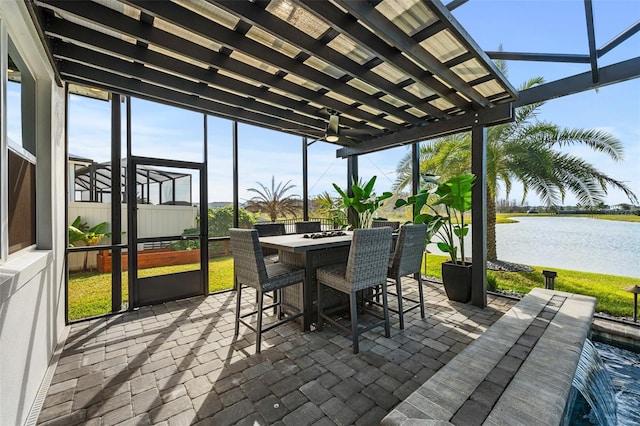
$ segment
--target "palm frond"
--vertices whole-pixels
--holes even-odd
[[[594,150],[606,154],[615,161],[621,161],[624,157],[624,149],[621,141],[609,133],[601,130],[594,129],[590,130],[578,129],[560,129],[554,142],[558,147],[563,147],[575,145],[585,145]]]

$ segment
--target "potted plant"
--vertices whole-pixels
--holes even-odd
[[[375,213],[378,208],[382,206],[382,201],[392,196],[392,192],[385,192],[379,196],[375,196],[373,189],[377,176],[373,176],[363,187],[355,183],[352,186],[353,197],[351,197],[337,185],[334,182],[333,186],[340,195],[346,211],[351,208],[356,213],[353,218],[350,224],[353,229],[358,228],[370,228]]]
[[[438,248],[442,251],[449,254],[450,260],[442,264],[442,275],[444,287],[448,297],[452,300],[466,303],[470,300],[471,292],[471,263],[465,261],[464,244],[464,238],[468,233],[469,229],[468,224],[464,220],[464,214],[471,210],[472,187],[475,182],[475,175],[469,173],[457,175],[439,184],[434,176],[423,177],[426,183],[436,185],[429,189],[422,189],[418,194],[411,196],[406,200],[398,199],[395,204],[396,208],[409,205],[413,205],[414,215],[414,223],[427,223],[429,243],[435,237]],[[423,214],[422,210],[425,206],[430,210]]]

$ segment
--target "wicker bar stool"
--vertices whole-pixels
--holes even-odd
[[[322,331],[324,319],[352,335],[353,349],[354,354],[359,352],[359,334],[381,325],[385,327],[385,336],[390,338],[390,328],[386,288],[387,272],[389,257],[389,252],[388,248],[391,243],[392,233],[389,227],[373,229],[356,229],[354,232],[347,263],[334,264],[318,268],[316,273],[318,285],[318,307],[317,330]],[[382,320],[361,328],[358,324],[358,305],[356,295],[358,291],[378,286],[382,286],[383,316],[370,312]],[[351,329],[342,325],[327,315],[323,310],[322,286],[330,287],[348,295],[350,302]]]
[[[321,232],[321,223],[318,221],[304,221],[300,222],[295,222],[295,230],[296,234],[301,234],[310,233]]]
[[[262,237],[283,235],[287,233],[286,232],[284,223],[255,223],[254,227],[258,232],[258,236]],[[279,261],[278,252],[276,249],[269,248],[265,248],[263,251],[263,256],[265,256],[265,260],[268,264],[269,262],[274,263]]]
[[[294,320],[302,316],[303,312],[294,313],[282,319],[284,314],[281,303],[282,297],[274,298],[274,304],[264,307],[264,296],[266,292],[279,292],[283,288],[300,283],[301,286],[305,277],[305,269],[279,263],[265,264],[258,238],[258,231],[254,229],[243,229],[231,228],[229,231],[234,261],[234,272],[237,283],[237,296],[235,326],[235,336],[239,335],[239,326],[241,322],[256,333],[256,352],[260,353],[261,349],[262,334],[278,326]],[[241,294],[243,285],[247,285],[256,289],[257,295],[257,309],[249,313],[241,314]],[[263,328],[263,312],[272,307],[277,308],[277,321]],[[243,319],[257,313],[257,323],[255,327]]]
[[[400,329],[404,329],[404,313],[408,312],[420,306],[421,318],[425,318],[424,298],[421,271],[423,255],[426,245],[426,237],[427,227],[424,223],[418,225],[406,225],[402,226],[396,243],[394,255],[389,261],[388,278],[395,280],[396,284],[396,294],[398,301],[398,310],[388,308],[393,312],[397,313],[399,317]],[[402,290],[401,277],[414,274],[417,278],[419,297],[419,301],[403,296]],[[404,300],[415,303],[406,309],[403,304]]]

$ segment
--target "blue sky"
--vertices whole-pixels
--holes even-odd
[[[583,0],[514,1],[472,0],[452,12],[481,48],[496,51],[501,44],[504,51],[588,54]],[[582,157],[616,179],[624,181],[640,196],[640,78],[630,81],[550,101],[542,107],[539,118],[568,128],[594,128],[606,130],[620,139],[625,147],[625,160],[617,164],[590,150],[573,148],[570,152]],[[202,159],[202,115],[140,100],[133,100],[133,136],[134,154],[197,161]],[[251,197],[246,190],[260,183],[269,184],[273,175],[277,182],[291,180],[296,194],[302,194],[301,159],[301,138],[242,124],[239,128],[240,152],[240,200]],[[73,97],[71,103],[70,152],[100,161],[109,161],[109,107],[107,103]],[[209,201],[232,200],[231,145],[232,123],[227,120],[209,117]],[[596,47],[600,47],[640,19],[640,2],[633,0],[594,0]],[[344,186],[346,179],[346,161],[335,157],[336,146],[317,141],[309,149],[309,188],[312,196],[331,188],[332,181]],[[509,61],[509,80],[515,88],[533,76],[541,76],[549,81],[590,70],[589,64],[555,64]],[[388,151],[361,156],[359,162],[360,175],[364,178],[378,175],[377,191],[389,190],[394,179],[396,164],[409,148],[399,147]],[[599,60],[601,66],[640,56],[640,34],[636,34]],[[619,191],[610,191],[608,202],[614,204],[628,201]],[[510,198],[520,201],[522,189],[515,187]],[[526,200],[531,206],[540,203],[531,193]],[[569,196],[564,204],[572,204],[575,200]]]

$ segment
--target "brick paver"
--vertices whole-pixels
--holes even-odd
[[[303,333],[297,324],[289,324],[264,333],[261,354],[255,354],[255,334],[242,326],[238,341],[233,341],[235,292],[228,292],[141,308],[137,311],[72,325],[71,329],[38,420],[38,424],[126,424],[202,424],[298,425],[305,424],[376,424],[396,405],[481,334],[516,302],[489,295],[489,307],[483,310],[467,305],[448,301],[441,285],[426,281],[425,285],[426,319],[421,320],[417,309],[405,316],[405,330],[401,331],[393,314],[391,338],[385,338],[381,327],[362,334],[359,355],[352,354],[350,338],[327,324],[321,334],[314,331]],[[248,308],[255,300],[255,295],[246,290],[242,301]],[[415,286],[409,285],[405,293],[414,293]],[[501,382],[496,374],[489,382]],[[519,352],[509,354],[517,361]]]

